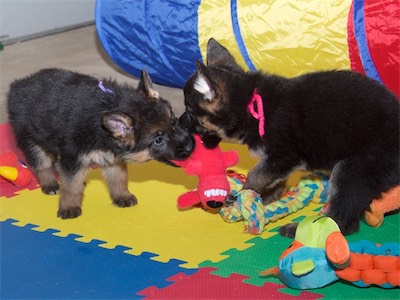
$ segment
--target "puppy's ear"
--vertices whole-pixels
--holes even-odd
[[[153,85],[150,77],[146,70],[142,70],[139,83],[138,90],[144,94],[147,97],[154,99],[159,99],[160,97],[158,91],[153,88]]]
[[[208,73],[209,73],[206,66],[202,63],[200,61],[196,61],[197,71],[195,77],[193,88],[198,92],[203,95],[203,99],[211,102],[215,96],[215,89],[212,84],[211,79]]]
[[[217,65],[228,66],[242,69],[236,62],[234,58],[229,52],[226,48],[216,41],[216,40],[212,38],[208,41],[207,48],[207,66]]]
[[[103,127],[111,133],[113,137],[119,140],[123,140],[127,142],[134,143],[134,127],[133,129],[134,122],[132,118],[128,115],[123,113],[117,112],[104,112],[102,116],[102,123]]]

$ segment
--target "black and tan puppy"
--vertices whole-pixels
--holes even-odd
[[[127,162],[141,163],[153,159],[165,162],[187,158],[193,150],[194,142],[187,130],[179,125],[168,102],[160,98],[158,92],[154,90],[149,75],[144,71],[137,89],[108,80],[99,80],[93,77],[59,69],[44,69],[24,79],[12,83],[8,97],[8,106],[9,120],[18,145],[23,152],[28,163],[35,173],[44,193],[55,194],[60,190],[60,198],[58,216],[62,218],[72,218],[80,216],[86,174],[92,165],[97,165],[103,169],[113,203],[121,208],[136,205],[137,199],[127,190]],[[60,186],[52,172],[53,163],[59,176]]]
[[[231,139],[247,145],[251,151],[260,157],[260,162],[250,171],[244,188],[252,189],[262,194],[264,200],[271,201],[281,195],[282,187],[289,174],[297,169],[317,170],[331,170],[331,184],[327,214],[337,222],[345,235],[358,231],[360,219],[373,199],[381,197],[381,193],[399,184],[399,103],[397,98],[378,82],[349,71],[336,71],[316,72],[289,79],[259,72],[245,72],[223,46],[212,39],[208,43],[207,66],[197,62],[197,70],[188,81],[184,88],[186,111],[180,118],[191,130],[200,133],[207,147],[214,147],[221,139]],[[281,234],[292,236],[295,230],[295,225],[287,225],[281,230]]]

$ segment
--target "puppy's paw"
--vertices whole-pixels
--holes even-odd
[[[281,199],[286,189],[286,181],[283,181],[279,183],[273,188],[269,189],[265,189],[262,194],[263,204],[266,205]]]
[[[56,182],[55,182],[50,185],[47,185],[41,186],[41,189],[44,194],[50,195],[54,195],[59,193],[59,184]]]
[[[333,219],[338,225],[343,235],[349,235],[358,231],[359,230],[360,222],[361,217],[357,217],[364,214],[364,211],[358,212],[355,210],[351,211],[342,209],[343,208],[337,208],[336,206],[328,205],[328,209],[325,214],[329,217]]]
[[[116,206],[124,208],[125,207],[130,207],[135,205],[138,203],[136,198],[134,195],[130,195],[127,197],[120,197],[113,199],[113,202]]]
[[[82,210],[81,207],[76,206],[76,207],[63,208],[58,210],[57,216],[63,219],[70,219],[78,217],[82,214]]]
[[[277,195],[278,194],[270,194],[266,195],[262,195],[263,204],[266,205],[274,202],[280,199],[281,198],[281,194]]]
[[[232,195],[231,194],[227,196],[224,201],[223,206],[226,207],[232,206],[236,201],[236,198]]]
[[[296,233],[296,228],[297,230],[298,223],[294,222],[295,223],[290,223],[283,226],[279,229],[279,233],[280,235],[285,237],[294,238]]]

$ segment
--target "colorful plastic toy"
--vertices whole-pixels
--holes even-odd
[[[230,187],[227,179],[226,172],[227,168],[236,165],[239,159],[236,151],[231,151],[223,152],[219,146],[210,150],[204,146],[199,136],[195,135],[196,146],[191,156],[187,159],[183,161],[172,161],[177,165],[183,167],[185,171],[188,175],[196,175],[199,179],[198,187],[196,190],[190,191],[178,197],[178,206],[181,210],[187,208],[201,204],[204,209],[214,212],[219,209],[230,192]]]
[[[19,161],[16,155],[12,152],[4,152],[0,154],[0,181],[9,182],[18,187],[28,186],[33,179],[34,179],[32,174],[26,165]]]
[[[320,173],[316,173],[302,177],[298,185],[289,189],[281,199],[267,205],[263,205],[262,200],[259,194],[251,190],[242,190],[243,182],[237,178],[233,177],[228,177],[230,184],[231,193],[237,199],[232,205],[221,207],[220,214],[225,221],[230,222],[235,222],[243,220],[245,225],[245,231],[252,234],[261,234],[264,230],[264,226],[299,210],[308,205],[311,201],[317,203],[323,203],[327,200],[328,177],[324,174]]]
[[[373,227],[379,227],[382,225],[384,218],[384,214],[398,209],[400,208],[400,186],[397,186],[388,191],[387,193],[383,193],[382,198],[380,199],[373,200],[368,210],[366,210],[364,218],[367,224]]]
[[[260,276],[275,275],[287,286],[297,289],[311,289],[323,287],[339,279],[344,280],[360,287],[367,287],[371,285],[375,285],[385,288],[400,287],[400,243],[388,243],[380,246],[368,241],[362,241],[348,244],[335,221],[328,217],[319,215],[306,218],[299,223],[294,241],[282,254],[279,258],[279,266],[260,272]]]

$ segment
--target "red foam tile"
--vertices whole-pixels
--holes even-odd
[[[0,152],[11,151],[15,153],[18,157],[19,159],[23,160],[24,158],[23,154],[22,153],[18,148],[16,145],[16,143],[12,133],[12,129],[8,123],[3,123],[5,124],[0,124],[0,142],[1,140],[0,147]]]
[[[167,279],[174,282],[174,283],[164,288],[160,289],[153,286],[141,291],[136,295],[145,296],[145,299],[315,299],[322,298],[325,296],[313,292],[301,291],[299,297],[279,292],[279,289],[285,288],[285,285],[267,282],[262,286],[255,286],[242,282],[248,277],[238,274],[234,274],[226,278],[210,274],[216,268],[200,268],[197,273],[190,275],[180,273]]]

